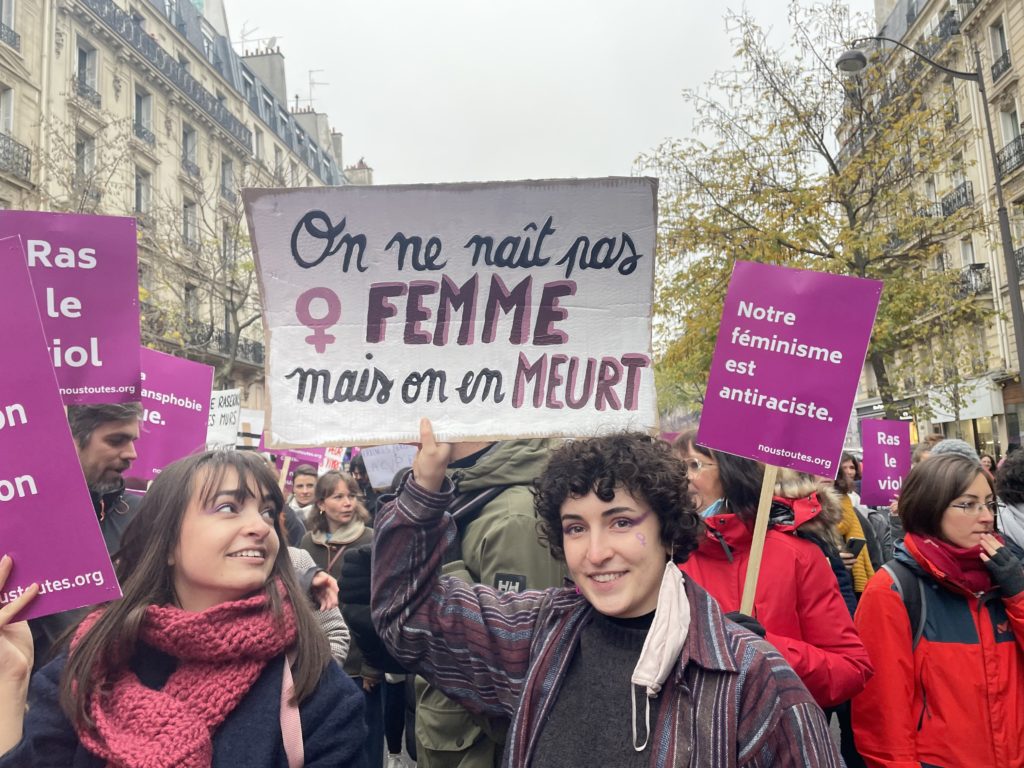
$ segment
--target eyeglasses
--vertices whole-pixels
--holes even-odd
[[[688,473],[697,474],[701,472],[703,468],[716,466],[718,465],[712,462],[707,462],[697,459],[682,459]]]
[[[949,505],[950,508],[956,508],[969,515],[975,516],[981,513],[985,507],[993,514],[997,514],[1001,504],[994,500],[989,502],[964,502]]]

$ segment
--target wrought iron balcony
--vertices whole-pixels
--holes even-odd
[[[181,164],[182,169],[190,178],[199,178],[200,174],[199,166],[192,160],[186,157],[182,157]]]
[[[979,4],[979,0],[961,0],[957,2],[960,22],[963,23]]]
[[[1017,264],[1018,270],[1018,275],[1024,275],[1024,246],[1016,249],[1013,253]]]
[[[1002,176],[1006,176],[1024,164],[1024,136],[1017,136],[997,152],[996,158],[999,169]]]
[[[81,0],[82,4],[98,17],[103,23],[140,54],[189,98],[209,115],[241,145],[251,152],[252,140],[251,131],[190,74],[179,62],[134,22],[130,15],[123,11],[111,0]]]
[[[1,41],[14,49],[20,51],[21,39],[19,34],[5,24],[0,23],[0,41]]]
[[[1009,50],[1005,50],[993,63],[991,69],[992,81],[995,82],[1001,78],[1010,68],[1010,57]]]
[[[237,202],[237,193],[231,189],[228,185],[222,184],[220,188],[220,195],[224,200],[233,205]]]
[[[937,202],[933,202],[921,207],[915,211],[915,216],[925,218],[941,218],[945,215],[942,204]]]
[[[939,22],[938,33],[941,38],[947,38],[959,33],[960,21],[955,10],[949,9]]]
[[[963,268],[958,277],[958,283],[955,289],[955,293],[958,298],[964,298],[990,291],[992,286],[991,275],[988,264],[976,263]]]
[[[944,215],[948,216],[960,209],[974,203],[973,188],[972,182],[965,181],[960,184],[951,192],[943,197],[941,204]]]
[[[84,77],[80,75],[73,80],[73,87],[76,94],[83,99],[97,108],[100,108],[102,101],[100,93],[86,81]]]
[[[194,233],[188,232],[182,232],[182,243],[186,250],[193,252],[199,251],[200,247],[200,243],[198,238]]]
[[[5,134],[0,134],[0,170],[18,177],[26,181],[30,180],[31,164],[31,150]]]
[[[156,139],[155,135],[151,129],[139,122],[134,123],[134,135],[150,146],[154,146]]]

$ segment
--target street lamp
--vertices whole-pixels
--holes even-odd
[[[1018,371],[1024,370],[1024,310],[1020,289],[1020,275],[1013,249],[1009,220],[1002,187],[1003,178],[997,158],[995,140],[988,107],[987,96],[979,52],[976,46],[971,45],[975,63],[975,71],[967,72],[951,69],[936,62],[927,56],[895,39],[882,36],[873,36],[854,39],[852,45],[868,41],[882,41],[891,43],[909,52],[935,68],[955,78],[975,82],[980,93],[987,137],[993,164],[999,228],[1006,273],[1013,331],[1017,355]],[[867,58],[862,50],[851,49],[842,53],[836,61],[836,68],[843,72],[856,73],[867,67]]]

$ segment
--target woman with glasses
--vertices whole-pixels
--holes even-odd
[[[848,700],[862,689],[871,672],[866,652],[854,628],[850,613],[841,595],[836,576],[818,545],[795,534],[796,529],[821,513],[821,502],[816,499],[782,500],[797,509],[785,523],[769,527],[754,603],[754,622],[738,613],[746,574],[764,467],[754,461],[698,446],[695,431],[687,431],[678,437],[672,446],[686,465],[688,482],[707,529],[702,543],[681,568],[715,598],[730,618],[754,630],[762,629],[765,639],[779,650],[822,708],[834,706]]]
[[[896,548],[895,563],[887,565],[869,582],[854,618],[875,667],[875,676],[853,703],[853,724],[858,748],[869,766],[935,765],[950,768],[981,766],[1024,767],[1024,571],[1021,562],[995,531],[996,502],[992,483],[977,461],[948,453],[917,464],[905,480],[898,505],[906,536]]]

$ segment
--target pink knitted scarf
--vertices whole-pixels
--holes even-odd
[[[296,626],[292,607],[286,596],[282,598],[283,622],[274,619],[264,593],[246,599],[221,604],[195,614],[172,606],[148,606],[140,633],[141,641],[178,659],[178,665],[160,691],[146,687],[129,668],[97,671],[87,707],[96,729],[78,731],[80,742],[92,753],[108,761],[109,766],[129,768],[210,768],[212,757],[212,735],[254,684],[269,660],[283,654],[296,640]],[[76,634],[75,641],[100,617],[96,611],[84,621]]]

